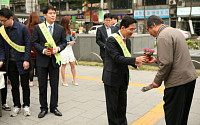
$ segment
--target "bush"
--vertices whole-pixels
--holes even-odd
[[[200,41],[187,40],[186,42],[188,46],[188,49],[192,49],[197,50],[200,48]]]

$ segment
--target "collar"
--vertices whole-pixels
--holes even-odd
[[[169,26],[163,24],[159,29],[157,34],[156,39],[158,37],[161,31],[167,27]]]
[[[17,28],[17,24],[18,22],[17,21],[13,19],[13,23],[12,27],[4,27],[7,28],[11,28],[9,29],[16,28]]]
[[[112,26],[116,26],[118,24],[116,23]]]
[[[46,23],[48,29],[49,26],[53,26],[51,27],[54,28],[54,23],[50,25],[46,20],[45,24]]]
[[[124,38],[120,31],[119,29],[119,35],[121,36],[122,40],[125,39],[127,38],[125,36]]]
[[[106,27],[108,26],[104,25],[106,29],[110,29],[112,27]]]

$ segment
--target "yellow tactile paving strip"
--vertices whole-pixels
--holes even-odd
[[[164,116],[164,112],[163,107],[164,102],[163,101],[161,102],[148,112],[143,116],[133,123],[130,125],[153,125]],[[83,76],[76,76],[77,78],[89,80],[95,81],[99,81],[102,82],[102,80],[98,78],[89,77]],[[146,86],[146,84],[134,83],[129,83],[129,85],[133,86],[137,86],[142,87]],[[164,93],[164,87],[158,87],[160,88],[155,88],[159,90],[158,93]],[[67,74],[64,76],[68,77],[72,77],[72,75]]]
[[[153,125],[164,116],[164,112],[163,107],[164,102],[163,101],[161,102],[152,109],[142,117],[130,125]]]

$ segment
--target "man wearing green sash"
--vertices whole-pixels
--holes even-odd
[[[25,116],[29,116],[31,115],[30,110],[30,98],[29,77],[29,73],[31,70],[30,60],[31,48],[31,43],[30,34],[27,27],[24,24],[20,23],[13,19],[13,15],[12,11],[6,8],[2,8],[0,11],[0,21],[3,25],[0,29],[0,69],[2,66],[4,62],[5,64],[6,71],[11,82],[12,90],[12,95],[13,99],[14,107],[10,115],[11,117],[15,117],[20,111],[22,106],[24,109],[24,114]],[[21,84],[23,95],[23,106],[21,105],[20,100],[20,95],[19,88],[20,84]],[[21,80],[19,81],[19,75]]]
[[[129,80],[129,74],[128,65],[130,65],[134,67],[141,66],[143,62],[145,62],[146,58],[145,56],[137,57],[138,58],[131,57],[131,42],[129,38],[130,38],[135,31],[136,27],[136,22],[137,22],[134,18],[127,16],[122,19],[120,26],[120,30],[116,33],[109,37],[105,45],[105,60],[102,79],[104,83],[105,94],[106,98],[107,111],[108,121],[109,125],[127,125],[126,113],[127,99],[127,92]]]
[[[41,24],[35,26],[33,33],[32,43],[38,53],[37,54],[36,60],[37,72],[39,84],[39,100],[41,105],[40,110],[42,111],[38,114],[38,118],[42,118],[48,113],[47,94],[47,83],[48,73],[50,78],[51,96],[50,104],[49,109],[50,107],[50,112],[55,114],[57,116],[62,116],[62,113],[57,109],[58,105],[58,92],[59,76],[60,56],[60,52],[65,48],[67,44],[65,32],[64,28],[62,26],[55,23],[56,17],[56,10],[53,6],[48,6],[44,9],[43,13],[45,18],[45,23]],[[45,47],[45,43],[47,43],[53,47],[53,52],[52,52],[46,48]]]

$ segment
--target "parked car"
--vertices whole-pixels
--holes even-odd
[[[180,29],[176,29],[178,30],[184,35],[185,39],[187,39],[191,38],[191,33],[189,31],[185,31]]]
[[[88,30],[88,34],[96,34],[97,30],[97,28],[103,26],[101,25],[96,25],[92,27],[91,27],[89,31]]]

